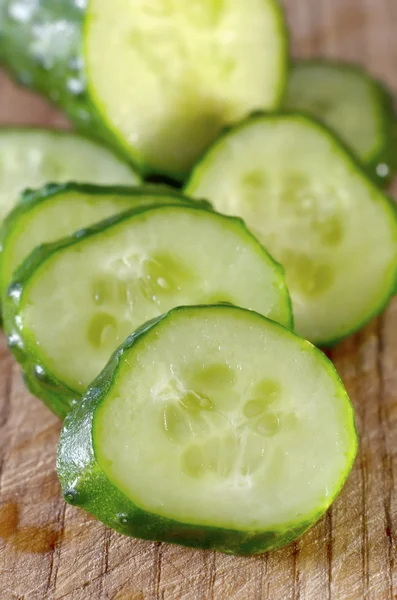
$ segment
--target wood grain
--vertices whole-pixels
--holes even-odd
[[[123,538],[62,501],[54,468],[56,443],[60,425],[56,418],[24,389],[17,366],[10,360],[4,339],[0,336],[0,600],[7,600],[109,600],[393,600],[397,599],[397,303],[395,299],[384,315],[361,332],[332,351],[331,356],[345,383],[355,405],[360,439],[360,453],[353,472],[341,496],[325,517],[299,541],[284,550],[253,559],[236,558],[210,552],[200,552]],[[392,0],[289,0],[285,2],[292,34],[293,53],[302,56],[324,55],[362,62],[397,91],[397,2]],[[1,74],[0,79],[0,121],[4,123],[30,123],[66,126],[65,119],[40,99],[18,89]]]

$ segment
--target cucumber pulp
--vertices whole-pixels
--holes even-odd
[[[85,28],[85,57],[88,86],[92,101],[108,126],[141,167],[151,172],[158,172],[182,179],[193,163],[224,126],[239,120],[254,110],[275,107],[280,103],[286,78],[287,44],[283,18],[275,0],[252,0],[248,3],[231,0],[178,0],[172,3],[162,0],[128,2],[124,0],[89,0]]]
[[[353,411],[347,395],[332,365],[320,351],[280,326],[255,313],[230,306],[178,308],[139,331],[125,342],[67,420],[61,435],[58,456],[58,470],[65,498],[74,504],[81,506],[115,529],[129,535],[242,554],[254,554],[284,545],[299,535],[319,518],[339,493],[354,461],[357,445]]]
[[[26,188],[37,188],[48,182],[83,181],[92,181],[99,184],[116,184],[135,185],[140,182],[140,177],[132,168],[107,149],[82,137],[72,133],[35,129],[2,129],[0,133],[0,223],[14,206],[21,191]]]
[[[187,195],[209,198],[218,211],[243,217],[250,229],[286,269],[287,283],[291,292],[297,331],[304,337],[318,344],[329,345],[353,332],[382,310],[395,288],[397,273],[397,223],[395,209],[392,204],[365,175],[350,156],[328,130],[304,115],[294,114],[255,116],[222,137],[197,166],[186,188]]]
[[[131,188],[124,187],[108,187],[69,183],[71,184],[55,185],[51,184],[38,191],[26,192],[22,197],[20,202],[6,219],[0,233],[0,297],[3,297],[16,269],[37,246],[58,240],[94,223],[98,222],[118,213],[148,205],[192,203],[174,190],[151,186]]]
[[[315,61],[300,61],[294,65],[291,72],[285,104],[286,109],[306,111],[321,120],[335,131],[355,153],[368,168],[371,174],[387,181],[396,162],[395,157],[397,146],[390,132],[395,126],[396,118],[391,97],[378,81],[374,79],[358,66],[321,60]]]
[[[46,400],[48,389],[51,399],[56,389],[63,404],[79,396],[107,362],[110,355],[127,336],[145,321],[158,316],[175,306],[186,304],[228,302],[258,311],[288,326],[292,325],[291,305],[283,271],[249,232],[242,221],[187,205],[150,208],[118,216],[86,232],[38,250],[18,270],[4,300],[4,322],[11,348],[27,374],[28,380],[33,378],[42,389],[41,397]]]

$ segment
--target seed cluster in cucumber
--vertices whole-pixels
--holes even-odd
[[[397,211],[380,187],[389,181],[397,165],[397,122],[391,96],[384,86],[359,67],[323,60],[295,61],[289,69],[287,29],[278,0],[64,0],[4,0],[0,7],[0,52],[4,65],[21,83],[44,94],[64,110],[76,127],[104,145],[73,132],[21,129],[0,130],[0,294],[3,322],[10,349],[21,366],[26,386],[65,422],[59,441],[57,467],[65,501],[80,507],[124,535],[250,556],[289,544],[313,525],[334,502],[351,470],[358,449],[353,408],[333,365],[313,344],[327,347],[355,332],[383,310],[397,286]],[[144,184],[144,180],[175,182],[175,187]]]

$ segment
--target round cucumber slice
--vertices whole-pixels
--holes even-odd
[[[366,165],[372,176],[387,182],[396,166],[397,145],[391,131],[397,127],[397,121],[391,96],[382,85],[368,74],[359,66],[322,60],[313,61],[299,61],[292,67],[285,104],[286,109],[306,111],[321,120],[335,131]]]
[[[106,148],[74,133],[37,129],[0,129],[0,223],[14,206],[18,199],[20,192],[27,188],[37,188],[48,182],[62,182],[71,181],[94,182],[98,184],[131,185],[136,185],[140,183],[140,176],[128,165]]]
[[[257,554],[289,543],[316,522],[338,495],[351,469],[357,449],[353,410],[345,390],[333,366],[320,351],[277,324],[256,313],[230,306],[217,306],[177,308],[138,331],[124,343],[65,422],[58,449],[58,472],[66,501],[85,509],[116,530],[127,535],[238,554]]]
[[[292,326],[291,306],[283,270],[248,231],[241,220],[228,217],[195,206],[177,205],[144,208],[120,215],[69,238],[36,250],[17,271],[4,301],[4,323],[11,349],[24,368],[28,381],[33,378],[42,391],[39,395],[50,402],[58,394],[60,403],[53,408],[59,413],[69,411],[73,399],[80,396],[108,361],[110,355],[128,335],[149,319],[157,317],[175,306],[202,303],[228,302],[258,311],[287,326]]]
[[[83,184],[68,183],[59,185],[50,184],[37,191],[28,191],[23,194],[19,203],[6,219],[0,232],[0,297],[3,298],[15,270],[38,245],[55,241],[72,234],[78,230],[103,220],[118,213],[147,205],[193,203],[170,188],[150,186],[132,188],[124,187],[108,187]]]
[[[303,115],[293,113],[254,116],[222,137],[197,166],[185,190],[189,196],[210,198],[217,210],[244,218],[249,228],[286,269],[287,283],[291,292],[297,332],[318,345],[330,345],[358,329],[382,310],[395,289],[397,277],[397,222],[395,207],[365,175],[351,156],[325,127]]]
[[[236,122],[254,110],[274,108],[280,104],[286,80],[287,60],[287,38],[283,17],[276,0],[252,0],[248,3],[234,0],[179,0],[175,2],[132,0],[89,0],[86,17],[84,40],[88,86],[92,102],[108,126],[142,169],[183,179],[195,161],[226,125]]]

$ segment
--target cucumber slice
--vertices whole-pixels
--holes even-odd
[[[71,180],[78,181],[92,181],[96,183],[134,185],[140,183],[140,177],[124,162],[107,149],[80,136],[73,133],[38,129],[0,129],[0,223],[14,206],[21,191],[26,188],[37,188],[49,181],[63,182]]]
[[[84,48],[89,93],[93,102],[109,128],[142,168],[181,179],[186,175],[194,162],[225,126],[239,120],[254,110],[271,109],[279,105],[286,81],[287,39],[283,17],[276,0],[251,0],[247,3],[234,0],[178,0],[174,2],[137,0],[89,0],[85,25]]]
[[[238,554],[256,554],[288,544],[317,521],[338,495],[351,469],[358,448],[353,410],[345,390],[333,366],[320,351],[277,324],[255,313],[234,307],[217,306],[179,308],[143,327],[124,343],[66,421],[60,439],[57,464],[64,497],[70,503],[81,507],[121,533],[137,537]]]
[[[205,197],[211,200],[217,210],[244,218],[251,230],[285,268],[293,304],[297,332],[319,345],[330,345],[358,329],[382,310],[397,285],[397,220],[394,206],[363,173],[354,160],[325,127],[300,114],[275,114],[254,116],[221,138],[197,166],[185,191],[192,197]]]
[[[11,349],[23,367],[29,381],[33,378],[42,393],[35,393],[51,404],[56,396],[58,401],[53,410],[63,415],[69,410],[73,400],[79,397],[108,361],[110,355],[129,334],[149,319],[157,317],[175,306],[198,303],[211,304],[224,301],[255,310],[290,327],[292,323],[291,306],[283,270],[248,231],[242,221],[206,210],[198,206],[177,205],[145,208],[116,216],[97,226],[56,243],[37,249],[17,271],[4,301],[4,323]]]
[[[396,116],[394,110],[392,97],[380,83],[374,79],[359,66],[318,60],[316,61],[300,61],[294,65],[290,76],[285,105],[287,109],[305,111],[322,120],[338,134],[367,167],[372,176],[387,182],[397,164],[397,145],[391,130],[396,128]]]
[[[61,185],[50,184],[37,191],[28,191],[23,194],[19,203],[6,219],[0,233],[0,297],[3,298],[15,270],[36,247],[42,244],[56,241],[72,234],[78,230],[103,220],[113,215],[146,205],[190,203],[193,202],[171,189],[149,186],[133,188],[119,187],[105,187],[82,184],[69,183]],[[211,207],[206,202],[201,205]]]

